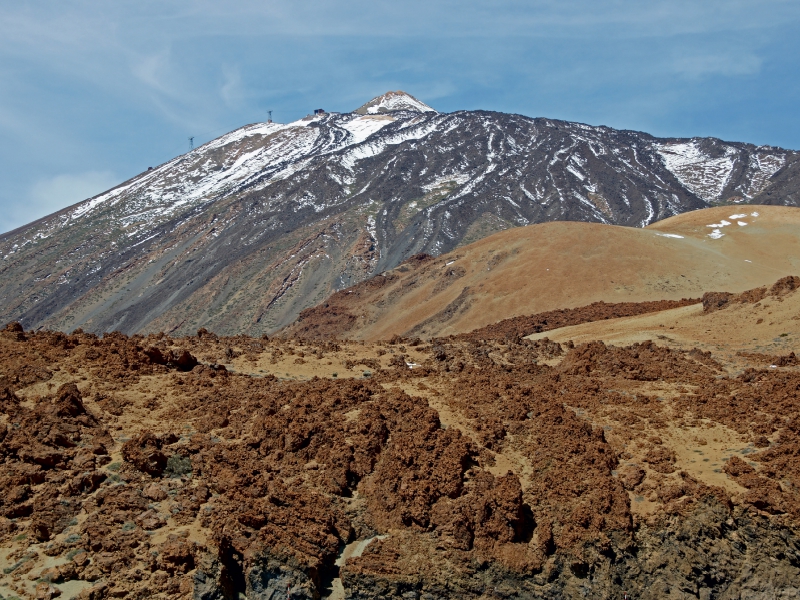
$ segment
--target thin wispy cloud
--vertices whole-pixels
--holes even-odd
[[[673,63],[673,70],[677,73],[690,78],[699,78],[712,75],[733,76],[753,75],[759,72],[763,63],[762,59],[753,53],[730,52],[710,54],[698,53],[676,58]]]
[[[237,66],[223,65],[221,70],[222,74],[223,82],[219,90],[220,96],[228,107],[233,108],[238,108],[241,104],[245,92],[242,83],[242,79],[240,71]]]
[[[174,75],[170,68],[170,62],[169,49],[161,52],[140,57],[132,63],[131,70],[134,76],[143,84],[151,90],[168,97],[179,97],[180,93],[175,84]]]
[[[46,214],[64,206],[70,205],[103,192],[118,183],[116,174],[108,171],[91,171],[83,173],[63,174],[35,182],[31,189],[29,200],[33,211]]]
[[[89,171],[81,173],[61,174],[51,177],[35,181],[26,196],[3,212],[0,218],[0,226],[4,232],[47,215],[85,199],[96,195],[110,188],[120,182],[118,176],[109,171]]]

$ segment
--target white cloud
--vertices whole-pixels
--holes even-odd
[[[755,74],[760,71],[762,64],[762,59],[751,53],[743,54],[736,52],[726,53],[700,54],[676,58],[671,65],[674,72],[690,78],[699,78],[709,75],[738,76]]]
[[[131,69],[135,77],[142,83],[156,91],[168,96],[175,96],[172,79],[169,72],[169,52],[165,51],[160,53],[137,57],[133,63]]]
[[[88,171],[83,173],[65,174],[37,181],[30,187],[25,201],[14,203],[0,214],[0,233],[11,230],[53,213],[68,206],[102,193],[120,183],[119,178],[110,171]]]
[[[224,82],[220,88],[220,95],[227,107],[234,108],[238,108],[241,103],[241,99],[243,95],[243,90],[241,74],[238,67],[233,67],[223,64],[222,71]]]
[[[31,187],[30,198],[32,208],[41,212],[40,216],[48,214],[75,203],[87,199],[107,190],[119,183],[118,179],[111,171],[89,171],[84,173],[72,174],[64,174],[38,181]]]

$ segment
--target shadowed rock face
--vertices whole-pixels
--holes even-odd
[[[246,126],[143,174],[102,195],[0,236],[0,321],[19,320],[27,328],[43,326],[69,331],[79,326],[89,331],[171,331],[185,334],[204,326],[219,333],[261,335],[292,322],[301,310],[317,304],[335,292],[395,266],[416,253],[439,254],[506,228],[555,220],[591,221],[639,227],[673,215],[719,203],[742,201],[797,205],[797,152],[710,139],[657,139],[647,134],[545,119],[481,111],[440,114],[398,92],[369,104],[377,114],[325,114],[286,125],[260,124]]]

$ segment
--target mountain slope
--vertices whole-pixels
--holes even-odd
[[[798,203],[798,152],[708,139],[660,140],[646,134],[551,120],[479,111],[441,114],[402,92],[391,92],[368,103],[357,113],[319,115],[288,124],[255,124],[240,128],[100,195],[0,237],[0,320],[19,320],[27,327],[133,332],[163,330],[186,334],[202,326],[223,333],[265,334],[292,322],[302,309],[315,305],[334,292],[395,266],[416,253],[442,254],[501,230],[539,222],[566,220],[642,226],[673,215],[719,203],[747,201],[794,205]]]
[[[421,257],[332,296],[322,305],[302,312],[298,321],[282,332],[289,337],[341,337],[372,340],[387,339],[395,335],[430,337],[468,332],[510,317],[585,306],[593,302],[633,302],[700,297],[708,288],[738,292],[769,283],[782,276],[800,273],[800,209],[791,207],[743,206],[713,208],[680,215],[641,229],[586,223],[545,223],[502,232],[437,258]]]

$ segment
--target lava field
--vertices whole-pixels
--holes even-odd
[[[547,326],[547,317],[534,317],[466,335],[428,340],[396,337],[376,343],[326,339],[220,337],[202,329],[192,337],[27,331],[11,322],[0,335],[0,597],[191,598],[207,600],[293,598],[618,598],[791,598],[800,586],[800,371],[795,354],[740,353],[732,362],[707,351],[675,349],[649,341],[618,348],[599,341],[581,344],[520,337]],[[553,327],[669,308],[664,306],[616,308],[600,303],[596,307],[549,315]],[[707,296],[708,311],[727,311],[737,298]]]

